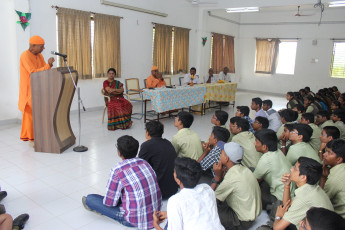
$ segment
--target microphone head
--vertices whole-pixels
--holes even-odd
[[[50,51],[52,52],[50,53],[54,55],[56,53],[54,51]]]

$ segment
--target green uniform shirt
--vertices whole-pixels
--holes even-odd
[[[319,151],[319,150],[321,143],[320,137],[321,133],[321,131],[318,126],[313,123],[310,123],[309,126],[313,129],[313,133],[309,142],[309,143],[315,151]]]
[[[284,214],[283,219],[297,226],[302,219],[306,217],[306,212],[312,207],[322,207],[327,209],[333,211],[333,207],[331,202],[327,195],[318,185],[313,185],[305,184],[294,191],[296,196],[292,199],[292,203],[288,211]]]
[[[327,126],[335,126],[336,127],[335,123],[331,120],[328,120],[326,121],[322,124],[319,126],[321,130],[321,132],[323,128]]]
[[[216,198],[222,202],[226,201],[229,207],[231,207],[237,215],[240,221],[252,221],[256,219],[260,214],[262,210],[261,193],[259,185],[256,178],[250,170],[242,165],[238,164],[230,168],[226,174],[223,181],[221,183],[217,188],[215,192]]]
[[[298,115],[297,122],[300,123],[302,117],[302,113],[299,113]]]
[[[179,130],[176,135],[174,135],[171,142],[175,149],[178,157],[188,157],[192,159],[197,160],[202,155],[203,151],[201,142],[200,138],[197,133],[192,130],[188,128],[184,128],[180,130]]]
[[[333,205],[335,212],[342,216],[342,218],[345,218],[345,179],[344,181],[345,175],[345,163],[343,163],[333,167],[330,169],[330,173],[324,187],[324,190],[329,197]]]
[[[279,200],[282,201],[283,197],[284,188],[284,184],[281,182],[281,178],[284,173],[289,173],[291,166],[290,162],[286,159],[285,155],[279,150],[276,151],[264,153],[260,159],[255,169],[254,174],[257,179],[263,179],[270,187],[270,193],[274,196]]]
[[[318,155],[318,152],[313,149],[309,143],[304,142],[300,142],[296,144],[294,144],[290,146],[286,156],[289,161],[291,165],[295,165],[299,157],[304,156],[302,157],[307,157],[315,160],[320,163],[321,163],[320,159]]]
[[[244,151],[244,155],[241,163],[245,166],[249,168],[255,168],[259,160],[262,155],[262,153],[256,151],[254,143],[255,142],[255,138],[254,134],[248,131],[244,131],[235,135],[232,139],[232,141],[241,145]]]
[[[279,140],[278,144],[278,148],[280,149],[282,145],[282,140],[280,140],[280,136],[283,134],[284,130],[284,126],[285,124],[282,124],[282,125],[278,130],[276,133],[277,137],[278,141]],[[295,122],[286,122],[286,124],[292,124],[297,123]]]
[[[345,139],[345,125],[342,121],[338,121],[334,123],[337,128],[339,129],[340,133],[340,137],[341,139]]]

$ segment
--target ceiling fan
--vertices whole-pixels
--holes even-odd
[[[298,10],[296,14],[295,15],[296,17],[305,16],[311,16],[309,15],[300,14],[300,6],[298,6]]]

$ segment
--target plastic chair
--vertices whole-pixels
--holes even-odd
[[[127,96],[129,101],[134,102],[140,102],[141,104],[141,113],[132,113],[132,117],[133,119],[137,119],[139,120],[143,118],[144,114],[144,108],[143,110],[144,102],[143,95],[139,85],[139,79],[137,78],[127,78],[129,79],[125,79],[125,84],[126,94]],[[139,117],[134,117],[137,115]]]
[[[103,96],[107,101],[106,103],[105,101],[105,105],[103,110],[102,123],[104,123],[104,119],[105,113],[107,109],[107,102],[111,101],[110,100],[110,97],[105,95],[105,93],[104,89],[101,89],[101,93]]]
[[[166,86],[171,86],[171,77],[164,77],[164,81],[166,82]]]
[[[179,82],[180,86],[182,86],[182,82],[184,79],[184,77],[179,77]]]

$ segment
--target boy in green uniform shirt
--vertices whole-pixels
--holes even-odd
[[[273,230],[282,230],[287,228],[291,224],[298,226],[299,222],[306,217],[306,212],[312,207],[322,207],[327,209],[333,211],[333,206],[327,195],[317,184],[321,177],[322,173],[322,165],[316,161],[312,159],[304,157],[300,157],[297,161],[295,165],[291,168],[290,173],[287,173],[282,176],[282,181],[284,185],[283,205],[279,206],[276,213],[276,217],[273,226]],[[290,191],[290,186],[291,182],[295,182],[298,188],[295,191],[295,197],[291,200]]]
[[[318,153],[321,161],[323,160],[323,154],[325,151],[327,143],[328,143],[333,140],[337,139],[340,137],[340,133],[338,128],[334,126],[327,126],[323,128],[320,135],[320,140],[321,142]]]
[[[303,156],[311,158],[319,162],[321,162],[317,153],[311,146],[308,142],[309,142],[313,131],[311,127],[307,125],[303,124],[295,124],[293,127],[293,131],[290,132],[290,134],[289,138],[292,143],[287,153],[287,158],[291,164],[292,165],[294,165],[299,157]]]
[[[320,139],[321,131],[318,126],[314,124],[314,115],[311,113],[306,113],[302,114],[301,122],[299,123],[308,125],[312,128],[313,132],[311,137],[309,143],[312,147],[314,150],[318,151],[321,143]]]
[[[320,129],[322,129],[327,126],[335,126],[334,122],[331,120],[330,119],[330,115],[328,111],[324,110],[323,111],[319,111],[316,116],[315,120],[315,124],[319,126]]]
[[[341,139],[345,139],[345,123],[344,125],[345,118],[345,114],[344,110],[340,109],[336,109],[332,114],[331,116],[331,120],[333,121],[335,126],[339,129],[340,133],[340,137]]]
[[[323,155],[324,159],[323,172],[320,182],[320,186],[325,189],[324,190],[329,197],[333,205],[335,212],[345,218],[345,166],[344,160],[345,158],[345,140],[337,139],[338,140],[333,140],[327,144],[326,151]]]
[[[281,181],[281,175],[290,171],[291,165],[284,155],[277,147],[277,139],[276,135],[274,131],[269,129],[264,129],[255,133],[255,147],[257,151],[263,153],[263,155],[260,159],[255,169],[254,174],[258,181],[261,182],[260,185],[262,197],[263,208],[267,210],[266,206],[277,202],[278,201],[282,201],[283,197],[284,185]],[[265,183],[267,183],[269,187],[269,190],[265,191]]]
[[[177,134],[174,135],[171,142],[174,147],[178,157],[188,157],[192,159],[197,160],[203,154],[202,146],[200,138],[198,134],[192,130],[190,128],[194,120],[193,114],[183,111],[179,112],[175,119],[174,125],[178,130]]]
[[[287,124],[291,124],[296,123],[296,119],[298,118],[298,114],[297,112],[290,109],[285,109],[280,112],[280,113],[282,124],[280,128],[278,130],[276,134],[278,139],[280,139],[280,137],[284,131],[284,125]],[[281,141],[279,141],[278,145],[279,149],[282,145]]]
[[[262,210],[260,187],[254,175],[248,168],[241,165],[241,161],[243,156],[243,149],[238,143],[231,142],[224,145],[224,149],[221,154],[219,162],[214,164],[213,168],[215,175],[212,181],[211,187],[215,190],[215,194],[218,201],[218,212],[222,225],[227,229],[232,229],[245,230],[249,229]]]
[[[243,118],[235,117],[234,117],[230,119],[230,132],[235,135],[234,136],[231,141],[237,143],[242,146],[244,150],[244,154],[242,162],[243,165],[254,171],[255,168],[259,160],[262,155],[262,153],[257,152],[254,145],[255,139],[254,135],[253,133],[249,131],[249,124],[247,120]]]

